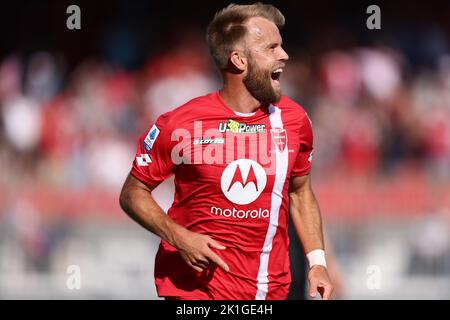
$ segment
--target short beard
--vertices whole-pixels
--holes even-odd
[[[243,80],[243,82],[247,89],[253,97],[259,101],[264,105],[269,105],[279,101],[281,97],[281,92],[277,92],[271,85],[271,70],[265,70],[258,68],[256,63],[251,59],[249,59],[248,70],[247,74]]]

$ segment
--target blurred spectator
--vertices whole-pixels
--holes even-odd
[[[444,215],[433,215],[417,223],[411,234],[410,242],[411,246],[411,250],[408,271],[413,274],[433,275],[450,274],[450,246],[449,225]]]

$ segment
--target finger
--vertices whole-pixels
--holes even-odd
[[[211,267],[211,262],[206,257],[204,258],[195,260],[194,262],[193,260],[193,265],[195,265],[201,268],[206,269],[210,267]]]
[[[191,263],[188,264],[196,271],[200,273],[202,273],[204,269]]]
[[[226,248],[226,247],[220,244],[216,241],[212,239],[210,239],[210,241],[208,243],[210,247],[221,250],[225,250]]]
[[[309,294],[311,298],[315,298],[318,292],[317,287],[317,280],[313,279],[312,278],[309,282]]]
[[[213,251],[209,250],[209,252],[207,255],[208,258],[213,262],[223,269],[224,271],[228,272],[229,270],[229,268],[227,264],[216,254]]]
[[[201,271],[197,265],[195,257],[189,255],[184,253],[180,253],[185,263],[192,268],[199,272],[201,272]]]
[[[330,300],[332,296],[333,289],[332,286],[328,285],[324,285],[323,288],[324,288],[324,292],[322,296],[323,299],[326,300]]]

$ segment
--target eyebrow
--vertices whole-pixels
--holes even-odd
[[[271,48],[273,46],[282,46],[283,42],[282,41],[280,42],[271,42],[266,45],[266,48]]]

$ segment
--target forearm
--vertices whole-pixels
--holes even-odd
[[[173,221],[161,208],[156,202],[151,195],[151,191],[148,189],[128,183],[125,184],[120,196],[120,204],[122,208],[127,214],[131,218],[144,228],[158,236],[163,240],[176,247],[176,239],[178,234],[182,233],[185,229]],[[127,181],[134,179],[134,177],[129,177]]]
[[[290,193],[290,205],[291,217],[297,234],[303,246],[305,253],[311,252],[312,250],[319,249],[324,249],[324,244],[322,228],[322,221],[319,206],[312,190],[310,189],[306,189]]]

